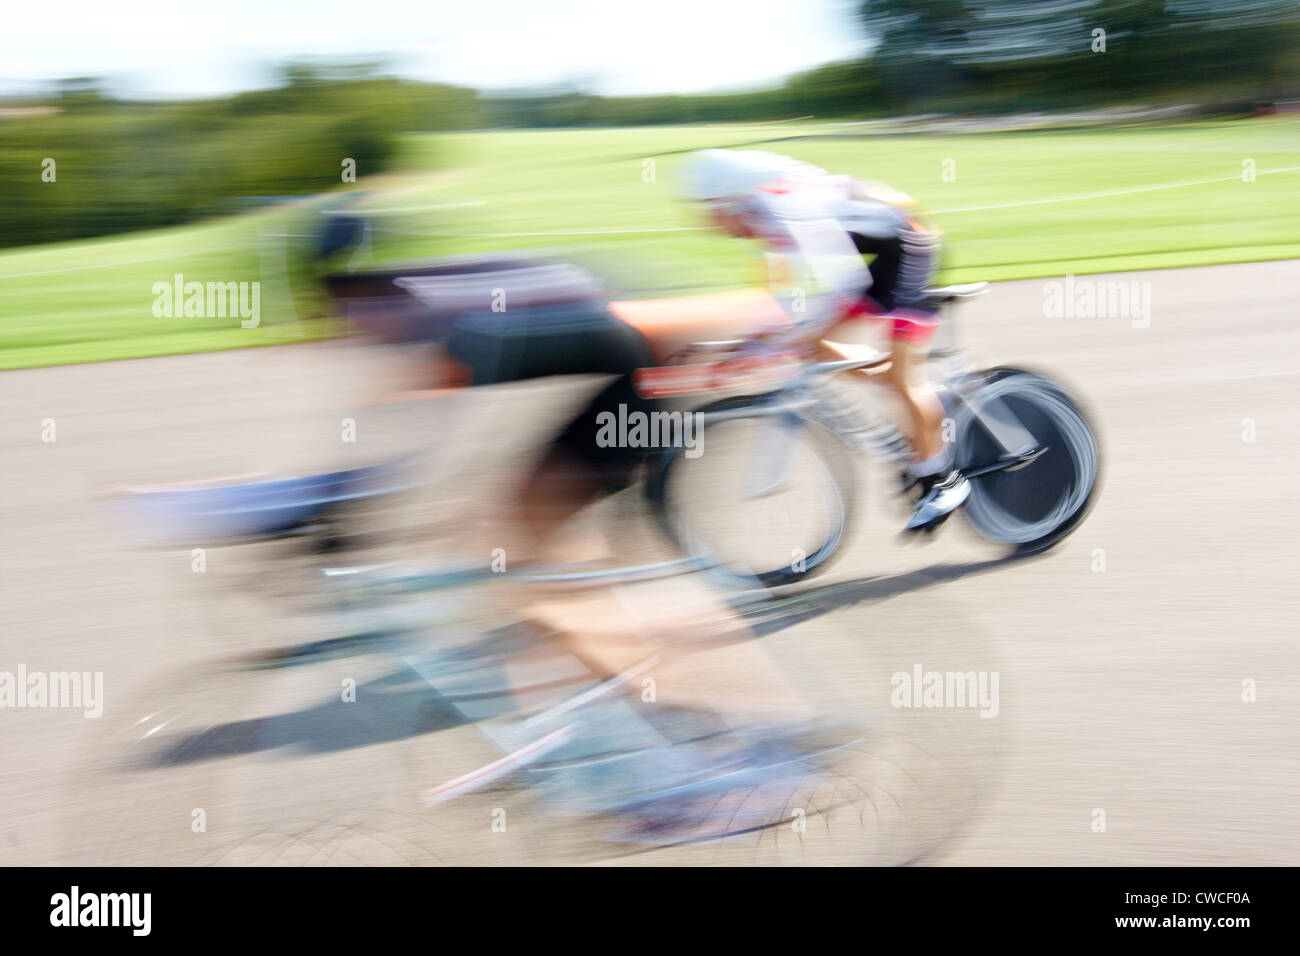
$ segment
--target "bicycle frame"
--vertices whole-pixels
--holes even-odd
[[[1027,464],[1045,450],[1000,398],[993,396],[972,400],[983,380],[964,367],[941,383],[941,387],[989,432],[1002,451],[996,461],[966,469],[963,473],[966,478],[974,478]],[[787,437],[807,422],[805,414],[816,407],[820,400],[811,390],[818,380],[844,372],[885,366],[891,360],[888,353],[874,351],[859,357],[806,364],[802,366],[794,381],[757,400],[754,404],[730,409],[703,413],[704,423],[758,417],[778,417]],[[754,479],[749,488],[749,497],[760,497],[781,486],[790,466],[793,441],[765,441],[749,473]],[[946,358],[962,354],[960,349],[949,349],[941,354]],[[836,429],[823,420],[822,425]]]

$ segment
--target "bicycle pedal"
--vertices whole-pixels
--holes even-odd
[[[1013,472],[1019,470],[1036,461],[1045,453],[1049,450],[1048,446],[1043,445],[1033,449],[1017,458],[1016,462],[1002,470],[1006,472]]]

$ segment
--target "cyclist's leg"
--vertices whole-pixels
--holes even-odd
[[[924,469],[936,463],[944,450],[940,432],[945,411],[926,375],[926,355],[936,327],[936,316],[922,308],[931,278],[935,270],[939,246],[937,236],[917,228],[909,228],[900,238],[900,258],[891,311],[892,364],[889,381],[906,406],[912,430],[911,438],[920,464]]]
[[[891,366],[879,377],[899,400],[907,418],[906,436],[911,444],[918,462],[924,462],[942,453],[941,429],[944,412],[943,405],[925,378],[924,372],[927,349],[925,342],[911,337],[894,334],[891,343]]]
[[[502,322],[504,314],[468,316],[458,320],[448,347],[451,356],[468,369],[474,385],[562,375],[611,374],[616,376],[554,437],[510,500],[499,512],[504,547],[511,563],[558,563],[599,558],[607,554],[608,548],[592,534],[574,550],[571,543],[560,545],[558,532],[586,505],[631,483],[645,450],[600,441],[598,415],[607,411],[617,416],[621,405],[628,412],[653,413],[659,403],[639,398],[631,384],[634,370],[655,364],[645,338],[598,306],[590,304],[527,310]]]
[[[719,713],[749,723],[789,722],[808,719],[813,708],[791,685],[780,668],[753,638],[746,624],[699,577],[683,576],[664,580],[597,587],[561,595],[539,597],[527,606],[527,618],[558,638],[565,650],[599,679],[622,675],[626,682],[626,691],[640,698],[648,686],[654,686],[653,701],[671,707]]]
[[[628,674],[628,690],[639,695],[645,678],[655,680],[657,699],[672,706],[774,720],[794,720],[806,717],[806,706],[766,654],[752,642],[745,624],[701,582],[686,576],[659,582],[598,587],[556,595],[544,591],[528,598],[521,608],[524,617],[558,638],[564,649],[600,679]],[[518,498],[520,519],[526,524],[529,539],[549,563],[559,560],[592,560],[614,554],[602,535],[598,546],[585,537],[567,550],[557,541],[571,516],[603,493],[622,487],[633,477],[639,459],[630,455],[613,455],[595,446],[594,430],[588,427],[599,411],[610,411],[629,398],[630,388],[617,380],[594,398],[563,432],[524,485]],[[715,657],[725,661],[726,679],[702,663]]]
[[[897,400],[904,419],[899,425],[918,462],[941,452],[940,431],[944,412],[941,402],[923,379],[925,353],[924,344],[893,336],[889,345],[890,363],[881,368],[855,370],[841,376],[844,380],[858,382],[873,381],[886,387]],[[854,344],[865,344],[864,339],[871,337],[867,322],[850,318],[827,331],[825,339],[819,343],[815,355],[817,361],[832,361],[854,357]]]
[[[918,459],[909,468],[905,482],[921,489],[904,532],[918,532],[935,528],[969,499],[971,485],[956,467],[952,450],[942,442],[943,406],[926,375],[928,346],[937,325],[936,317],[925,307],[926,291],[933,273],[939,246],[937,236],[913,225],[903,236],[903,255],[895,298],[892,327],[895,359],[892,370],[896,388],[908,398],[909,412],[914,419],[914,441]]]
[[[887,316],[890,323],[890,366],[882,371],[858,371],[851,377],[860,380],[868,378],[886,386],[901,404],[905,419],[904,430],[918,461],[923,463],[941,453],[942,404],[925,378],[925,353],[935,325],[934,317],[918,308],[933,271],[939,243],[933,236],[912,229],[890,240],[859,241],[859,248],[876,255],[870,266],[872,284],[864,298],[864,316]],[[863,336],[864,326],[861,315],[845,320],[828,331],[822,344],[822,358],[833,359],[847,354],[834,343],[853,343]]]
[[[643,677],[652,676],[667,702],[684,707],[793,721],[806,713],[806,706],[765,653],[752,642],[744,623],[701,582],[679,577],[666,583],[593,588],[561,594],[524,586],[516,590],[521,615],[557,637],[565,650],[600,678],[629,675],[629,689],[639,694]],[[595,530],[577,540],[563,534],[582,507],[635,481],[645,455],[657,451],[603,441],[598,415],[653,414],[663,403],[638,397],[631,382],[634,371],[657,364],[642,334],[611,317],[591,316],[584,324],[562,317],[553,324],[535,321],[525,341],[467,337],[452,341],[452,355],[475,370],[474,381],[552,374],[613,373],[618,376],[597,393],[558,434],[524,482],[502,517],[514,540],[512,564],[553,564],[612,556],[608,542]],[[725,680],[699,663],[697,651],[716,647],[728,674]]]

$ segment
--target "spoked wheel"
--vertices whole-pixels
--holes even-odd
[[[854,467],[848,448],[823,426],[794,414],[764,409],[762,396],[740,396],[713,403],[698,410],[706,416],[698,455],[688,458],[688,448],[671,448],[659,461],[646,486],[647,498],[668,535],[689,555],[715,563],[716,571],[741,587],[775,587],[797,582],[823,569],[843,544],[850,524],[855,492]]]
[[[1093,503],[1100,478],[1101,464],[1099,446],[1095,433],[1075,400],[1060,386],[1038,375],[1015,368],[995,368],[986,373],[986,383],[966,397],[972,403],[999,401],[1032,434],[1044,451],[1021,467],[990,473],[974,479],[965,515],[982,537],[1014,547],[1018,553],[1034,553],[1049,548],[1064,538],[1083,520]],[[964,406],[956,414],[956,452],[959,468],[968,469],[996,460],[1002,450],[972,412]]]

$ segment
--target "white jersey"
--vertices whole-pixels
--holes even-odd
[[[774,154],[751,151],[751,158],[771,166],[771,180],[740,203],[737,210],[753,233],[773,251],[786,257],[792,268],[793,289],[777,296],[792,321],[811,330],[823,330],[835,324],[871,285],[871,276],[852,238],[852,234],[888,239],[908,230],[908,218],[897,204],[870,197],[869,190],[849,176],[833,176],[819,168]]]

